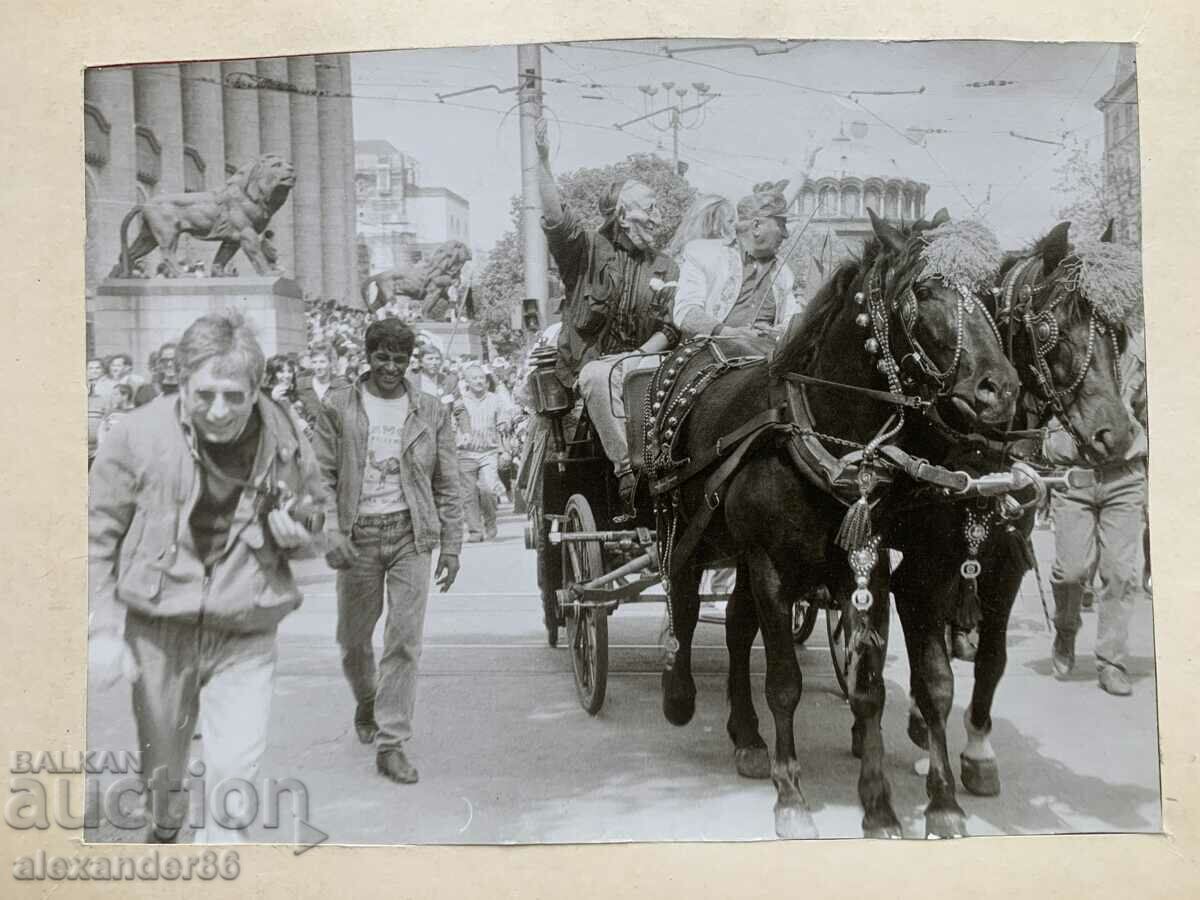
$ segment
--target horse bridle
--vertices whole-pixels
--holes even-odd
[[[985,307],[967,287],[959,283],[949,284],[958,294],[955,317],[955,348],[952,360],[944,371],[938,367],[915,333],[918,316],[918,301],[912,285],[908,285],[901,294],[895,310],[910,351],[897,358],[892,347],[890,329],[892,303],[884,296],[881,284],[880,263],[876,263],[867,275],[865,299],[858,301],[866,303],[873,336],[867,343],[868,352],[878,352],[880,356],[877,367],[886,378],[893,393],[904,393],[901,378],[902,369],[910,362],[928,384],[932,385],[934,398],[947,397],[951,392],[953,378],[960,366],[964,348],[964,319],[973,308],[982,311],[998,342],[1000,337],[996,324]],[[904,381],[913,380],[905,376]]]
[[[1013,266],[1002,281],[999,293],[1001,304],[999,314],[1007,329],[1007,355],[1014,362],[1014,342],[1018,321],[1025,332],[1030,345],[1033,363],[1030,367],[1038,387],[1034,393],[1040,419],[1046,420],[1046,410],[1051,411],[1085,456],[1093,455],[1090,441],[1081,435],[1067,414],[1067,409],[1075,403],[1078,393],[1095,358],[1097,343],[1103,337],[1110,340],[1113,351],[1114,376],[1119,387],[1121,383],[1119,363],[1120,354],[1116,329],[1101,320],[1093,305],[1089,304],[1088,340],[1082,365],[1070,385],[1061,390],[1056,387],[1048,359],[1062,340],[1054,310],[1068,297],[1079,290],[1079,267],[1068,275],[1061,294],[1041,310],[1037,310],[1036,299],[1051,290],[1058,282],[1053,278],[1029,284],[1028,276],[1040,266],[1040,257],[1035,255]]]

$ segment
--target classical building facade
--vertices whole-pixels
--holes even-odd
[[[818,161],[794,201],[793,212],[802,217],[797,227],[807,228],[799,250],[791,255],[791,264],[797,276],[797,285],[809,296],[838,262],[859,251],[873,232],[867,209],[894,223],[910,223],[925,217],[926,201],[930,186],[918,180],[894,174],[877,174],[896,167],[896,160],[904,158],[899,149],[877,147],[867,140],[849,138],[843,131],[818,153]]]
[[[1113,84],[1094,106],[1103,114],[1105,126],[1104,158],[1105,188],[1114,211],[1114,236],[1118,241],[1141,244],[1141,200],[1137,80],[1134,45],[1123,45],[1119,48]]]
[[[263,153],[275,153],[293,162],[297,185],[270,224],[281,270],[296,280],[305,296],[356,303],[353,126],[351,106],[351,66],[348,54],[233,61],[96,68],[85,72],[85,181],[87,222],[86,287],[89,298],[120,257],[120,222],[134,205],[155,194],[220,189],[235,170]],[[184,239],[179,251],[186,261],[210,262],[218,244]],[[253,274],[253,267],[240,253],[231,264],[242,274]]]
[[[379,271],[420,259],[422,255],[448,240],[458,240],[470,246],[470,206],[467,200],[449,188],[424,186],[420,182],[420,168],[417,160],[383,140],[364,140],[355,143],[355,180],[357,211],[357,237],[369,248],[372,271]]]

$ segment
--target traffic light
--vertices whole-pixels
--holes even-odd
[[[522,300],[522,323],[525,330],[533,332],[538,332],[541,328],[541,324],[539,306],[539,302],[537,298],[526,298]]]

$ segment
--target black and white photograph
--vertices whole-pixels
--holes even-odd
[[[88,494],[87,498],[86,841],[99,844],[486,845],[1163,833],[1148,490],[1149,434],[1137,45],[1133,43],[649,37],[91,66],[83,73],[84,297]]]

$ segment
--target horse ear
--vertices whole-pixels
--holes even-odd
[[[902,253],[906,245],[905,238],[898,230],[876,215],[875,211],[868,207],[868,212],[874,233],[883,244],[895,253]]]
[[[1048,276],[1055,271],[1069,252],[1068,234],[1071,222],[1067,221],[1055,226],[1041,243],[1041,249],[1043,261],[1043,276]]]
[[[1106,229],[1105,230],[1100,238],[1100,242],[1107,243],[1113,242],[1114,224],[1114,218],[1109,218]]]
[[[944,207],[938,210],[934,215],[931,221],[931,227],[936,228],[950,221],[950,216],[946,208]]]

